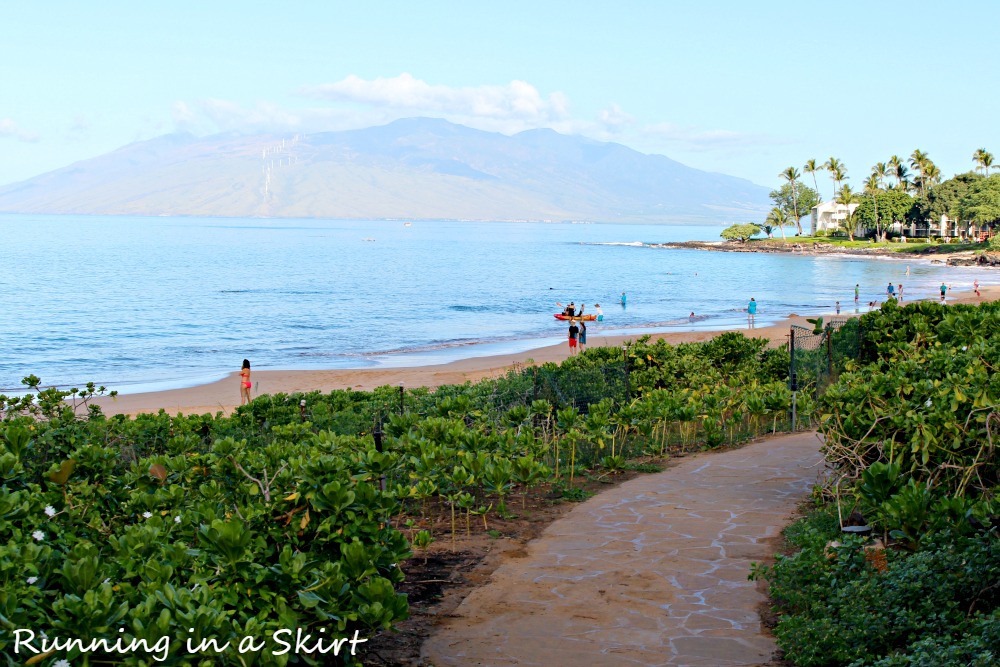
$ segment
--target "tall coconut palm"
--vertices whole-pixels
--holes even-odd
[[[993,161],[993,157],[984,147],[976,150],[973,156],[973,160],[977,165],[976,170],[982,169],[985,176],[989,176],[989,169],[992,165]]]
[[[874,169],[873,172],[869,177],[865,184],[865,193],[871,196],[874,208],[875,226],[877,240],[881,240],[882,236],[877,204],[877,194],[881,192],[881,182]]]
[[[803,173],[811,174],[814,180],[814,188],[819,195],[818,186],[815,173],[823,168],[821,164],[820,166],[815,159],[810,159],[805,164],[803,168]]]
[[[880,162],[872,168],[872,175],[876,177],[878,183],[878,187],[882,188],[887,177],[889,176],[890,172],[889,168],[886,163]]]
[[[851,208],[851,204],[857,203],[857,196],[849,185],[844,184],[837,193],[835,201],[839,204],[844,205],[846,209],[845,227],[850,241],[854,240],[853,210]]]
[[[783,178],[790,184],[792,190],[793,200],[793,212],[798,234],[801,235],[802,231],[797,203],[797,179],[802,175],[793,167],[789,167],[779,175]]]
[[[834,196],[840,188],[841,182],[845,179],[846,169],[841,161],[831,156],[823,166],[823,168],[829,172],[834,183]]]
[[[920,195],[926,195],[927,178],[926,174],[928,167],[931,163],[926,152],[917,149],[913,151],[910,157],[910,165],[917,175],[917,182],[919,186]]]

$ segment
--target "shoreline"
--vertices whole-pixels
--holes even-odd
[[[813,256],[819,255],[874,258],[911,261],[926,260],[951,266],[981,266],[985,268],[1000,266],[1000,257],[988,250],[977,255],[976,250],[957,250],[942,247],[937,244],[913,243],[911,249],[900,243],[898,248],[875,245],[871,247],[845,247],[828,243],[800,243],[789,237],[788,241],[776,239],[753,239],[745,243],[726,241],[686,241],[651,244],[650,247],[700,250],[716,252],[791,254]]]
[[[562,342],[519,352],[484,356],[474,356],[439,364],[377,368],[310,370],[252,370],[253,395],[305,393],[315,391],[326,393],[338,389],[368,391],[381,386],[427,387],[433,389],[443,385],[460,384],[501,376],[513,367],[562,361],[569,357],[567,343]],[[162,409],[171,414],[214,414],[220,411],[228,416],[239,404],[239,371],[234,371],[221,380],[191,387],[96,398],[91,403],[101,406],[106,415],[155,413]],[[787,338],[790,325],[809,326],[806,316],[793,314],[774,323],[751,329],[745,326],[715,330],[701,330],[604,336],[598,333],[590,335],[591,347],[617,347],[647,335],[654,341],[663,339],[672,344],[706,341],[728,331],[738,331],[748,335],[779,341]],[[1000,299],[1000,286],[981,287],[982,297],[978,299],[972,292],[956,291],[947,303],[977,303]],[[853,308],[843,308],[840,316],[827,312],[823,317],[851,318],[868,312],[865,305],[855,313]]]

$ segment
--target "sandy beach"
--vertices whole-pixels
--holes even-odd
[[[568,347],[565,343],[528,350],[522,353],[469,358],[442,364],[413,367],[370,369],[310,370],[268,370],[252,371],[253,395],[318,391],[327,392],[338,389],[370,390],[380,386],[431,387],[469,382],[502,375],[512,366],[562,361],[568,357]],[[134,414],[156,412],[162,409],[171,414],[229,413],[239,405],[239,387],[238,368],[229,377],[213,383],[187,388],[100,398],[95,401],[108,414]],[[808,326],[805,317],[794,315],[776,324],[753,329],[751,335],[777,341],[785,341],[791,325]],[[663,339],[672,344],[709,340],[723,331],[690,331],[650,334],[652,340]],[[589,347],[618,346],[642,336],[604,336],[598,331],[593,331],[589,337]],[[956,293],[949,303],[973,303],[1000,298],[1000,287],[984,288],[980,299],[971,293]],[[841,317],[853,316],[853,304],[846,304]],[[867,312],[867,304],[862,304],[861,313]],[[750,333],[745,326],[735,330]]]

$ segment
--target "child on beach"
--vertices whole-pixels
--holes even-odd
[[[571,320],[568,332],[568,343],[571,356],[577,352],[577,339],[579,332],[579,328],[575,320]]]
[[[748,328],[754,328],[755,324],[755,317],[757,310],[757,304],[754,298],[751,298],[747,308],[748,316]]]
[[[596,320],[600,322],[601,321],[603,321],[604,315],[603,316],[603,311],[599,303],[597,303],[596,305],[595,303],[596,313]]]
[[[248,359],[244,359],[240,373],[240,383],[241,405],[250,403],[251,399],[250,391],[252,384],[250,380],[250,363]]]

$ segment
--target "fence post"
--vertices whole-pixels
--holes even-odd
[[[790,357],[789,386],[792,392],[792,432],[796,431],[797,386],[797,378],[795,370],[795,334],[794,327],[790,327],[790,341],[789,345]]]
[[[623,353],[625,380],[625,402],[627,403],[630,398],[630,383],[628,359],[627,355],[628,351],[627,344],[623,343],[622,347]]]

